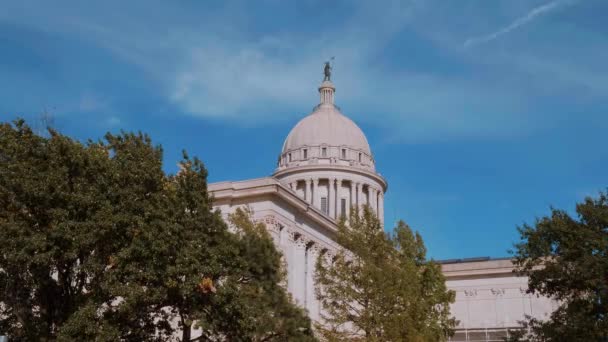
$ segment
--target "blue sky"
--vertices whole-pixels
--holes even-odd
[[[249,179],[272,174],[284,138],[292,126],[318,103],[316,88],[322,77],[322,62],[336,55],[333,80],[337,87],[336,100],[345,114],[354,119],[367,134],[379,169],[389,182],[385,211],[387,223],[401,218],[423,234],[431,256],[440,259],[479,256],[504,257],[518,237],[515,226],[547,214],[550,206],[572,210],[576,202],[607,187],[608,87],[608,2],[604,0],[538,0],[286,1],[56,1],[0,1],[0,120],[5,121],[21,116],[34,122],[45,110],[53,115],[55,127],[76,139],[101,138],[106,131],[139,130],[149,133],[165,150],[166,169],[173,173],[183,148],[205,160],[212,181]]]

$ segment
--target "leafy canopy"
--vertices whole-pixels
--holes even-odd
[[[454,293],[446,288],[440,265],[426,259],[426,250],[421,236],[412,230],[401,220],[389,236],[385,233],[379,220],[369,208],[364,208],[363,213],[351,212],[348,222],[343,219],[338,226],[337,241],[345,248],[333,256],[321,255],[317,262],[317,294],[322,303],[324,322],[317,327],[324,338],[329,341],[444,341],[451,335],[455,322],[449,315],[449,304],[454,301]]]
[[[576,206],[577,217],[573,218],[564,210],[552,209],[551,215],[537,220],[534,225],[526,224],[518,228],[522,240],[515,245],[514,261],[519,273],[529,277],[528,284],[529,292],[557,299],[560,305],[547,321],[540,321],[530,318],[526,323],[526,330],[517,334],[514,340],[549,341],[608,341],[608,198],[606,193],[600,193],[598,198],[587,198]],[[524,333],[529,329],[530,333]]]
[[[282,276],[280,257],[262,226],[253,224],[245,213],[237,212],[233,217],[234,233],[230,230],[218,212],[214,212],[207,188],[207,172],[202,162],[185,154],[178,175],[166,175],[162,169],[162,150],[143,134],[122,133],[118,135],[106,134],[104,141],[81,143],[52,130],[47,138],[37,135],[22,121],[0,124],[0,332],[8,334],[11,341],[50,340],[143,341],[193,340],[192,332],[202,333],[202,339],[241,341],[312,340],[310,322],[303,311],[295,306],[279,284]]]

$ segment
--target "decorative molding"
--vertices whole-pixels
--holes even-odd
[[[296,248],[301,249],[306,249],[307,244],[309,243],[309,239],[304,235],[298,231],[296,231],[292,228],[290,231],[290,241]]]
[[[306,247],[308,250],[312,250],[316,245],[316,243],[312,240],[307,240]]]
[[[490,291],[494,296],[500,296],[504,295],[506,291],[505,290],[504,288],[491,288]]]
[[[253,221],[258,222],[264,223],[268,230],[274,232],[278,233],[281,231],[287,236],[286,241],[293,244],[298,245],[299,241],[304,244],[304,248],[314,248],[318,253],[322,250],[332,251],[338,249],[340,246],[330,244],[318,239],[299,227],[295,224],[286,218],[277,217],[275,214],[267,214]]]
[[[477,295],[477,290],[475,289],[465,289],[464,292],[465,296],[470,297],[476,297]]]
[[[300,233],[293,230],[293,228],[289,228],[287,232],[287,237],[288,237],[287,241],[293,244],[296,244],[301,235]]]
[[[282,226],[273,215],[265,215],[265,216],[258,220],[255,222],[259,222],[264,223],[267,229],[277,233],[280,231]]]

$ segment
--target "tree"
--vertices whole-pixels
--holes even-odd
[[[89,148],[51,130],[48,138],[39,137],[22,121],[17,121],[14,126],[7,124],[0,125],[0,254],[0,330],[8,334],[12,340],[51,340],[56,338],[59,330],[79,309],[88,305],[95,297],[102,296],[101,283],[110,252],[121,240],[121,233],[115,230],[113,213],[114,207],[110,177],[111,166],[105,149],[94,143]]]
[[[546,322],[530,318],[526,322],[525,329],[517,334],[512,340],[549,341],[608,341],[608,198],[606,193],[600,193],[599,198],[587,198],[576,206],[577,219],[562,210],[552,209],[550,216],[537,219],[534,225],[525,224],[518,228],[522,240],[515,245],[514,263],[519,274],[528,277],[528,292],[553,298],[560,303],[559,307]]]
[[[291,297],[282,285],[285,277],[281,256],[263,223],[254,223],[251,210],[239,208],[229,216],[229,221],[239,240],[238,258],[238,262],[233,273],[227,278],[221,292],[215,298],[218,302],[214,307],[219,309],[201,320],[204,330],[220,331],[222,336],[208,335],[215,340],[243,341],[314,341],[310,320],[304,310],[293,304]]]
[[[361,212],[352,211],[349,220],[340,221],[336,241],[345,248],[337,252],[335,256],[321,255],[317,262],[317,295],[322,304],[324,322],[317,327],[324,338],[329,341],[445,341],[452,333],[456,321],[449,317],[449,305],[455,298],[453,291],[448,291],[439,264],[426,259],[426,251],[421,236],[412,230],[401,220],[389,236],[385,233],[379,220],[368,207]]]
[[[15,341],[38,340],[153,341],[192,340],[191,329],[200,324],[204,336],[214,336],[215,340],[228,336],[266,336],[267,340],[281,341],[293,337],[303,340],[310,336],[310,324],[302,313],[278,287],[280,269],[276,264],[277,253],[261,233],[231,232],[219,213],[213,211],[206,183],[207,172],[200,160],[188,158],[185,152],[178,175],[166,175],[162,169],[162,150],[143,134],[106,135],[105,141],[81,143],[51,130],[48,138],[36,135],[22,120],[13,124],[0,124],[0,294],[0,330]],[[256,311],[258,307],[267,309],[262,321],[251,320],[247,313]],[[257,253],[247,247],[254,242],[260,245]],[[273,256],[272,262],[262,258],[267,255]]]

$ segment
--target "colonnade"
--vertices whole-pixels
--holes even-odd
[[[320,178],[307,178],[289,181],[289,186],[294,192],[297,191],[299,185],[303,184],[304,187],[303,196],[306,201],[318,209],[325,210],[327,215],[335,219],[339,218],[343,215],[348,215],[350,208],[356,208],[367,204],[376,214],[383,223],[384,215],[384,195],[382,190],[373,185],[362,182],[357,182],[352,180],[335,177],[327,178]],[[322,208],[322,198],[320,194],[321,182],[327,182],[327,203],[326,208]],[[345,209],[341,204],[341,199],[345,199]]]

